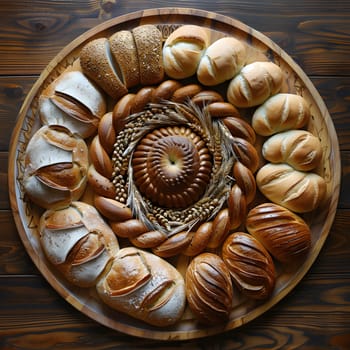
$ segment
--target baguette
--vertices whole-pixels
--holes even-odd
[[[256,182],[259,189],[264,196],[273,202],[283,206],[297,213],[303,213],[311,211],[315,209],[320,205],[326,194],[326,182],[322,177],[314,173],[298,171],[286,163],[276,164],[269,163],[260,168],[256,175]]]
[[[196,73],[199,62],[209,42],[209,38],[206,31],[201,27],[194,25],[183,25],[170,34],[164,44],[163,51],[163,64],[165,72],[170,78],[181,79],[188,78]]]
[[[151,253],[132,247],[128,247],[119,250],[100,278],[96,285],[97,292],[102,301],[107,305],[114,309],[152,325],[163,327],[169,326],[175,323],[182,317],[186,301],[184,280],[180,273],[171,265],[161,258]]]
[[[258,135],[269,136],[278,132],[285,131],[291,129],[299,129],[306,125],[310,118],[310,111],[303,97],[294,94],[280,93],[270,98],[263,104],[257,108],[252,117],[252,126]]]
[[[286,163],[292,166],[294,169],[304,171],[309,171],[315,168],[320,164],[322,157],[322,147],[319,139],[306,130],[290,130],[289,131],[281,132],[272,136],[265,141],[262,147],[262,154],[265,159],[273,163]]]
[[[246,50],[244,44],[240,41],[232,37],[224,37],[217,40],[209,46],[200,60],[197,71],[197,77],[200,83],[207,86],[217,85],[233,78],[241,69],[245,63],[246,59]]]
[[[272,96],[280,91],[283,80],[283,73],[279,66],[271,62],[261,62],[257,61],[244,66],[239,73],[230,81],[227,91],[227,100],[235,106],[244,108],[256,106],[262,103]]]

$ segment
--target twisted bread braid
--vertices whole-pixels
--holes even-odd
[[[214,91],[204,90],[199,84],[191,84],[183,86],[176,80],[166,80],[156,87],[143,87],[136,93],[130,93],[121,98],[114,107],[113,112],[107,113],[101,120],[97,134],[90,145],[90,152],[92,163],[89,170],[88,180],[95,193],[94,202],[95,206],[109,221],[111,227],[117,236],[128,238],[132,244],[139,248],[151,249],[157,255],[164,258],[182,254],[189,256],[195,256],[207,249],[214,249],[220,246],[231,230],[239,227],[246,216],[247,206],[254,199],[256,190],[254,174],[258,166],[258,156],[253,144],[255,140],[255,133],[248,123],[241,119],[238,111],[232,104],[225,102],[220,94]],[[231,141],[232,152],[237,158],[232,169],[233,184],[223,204],[208,221],[199,223],[189,230],[184,230],[168,235],[160,229],[148,227],[141,218],[136,217],[127,203],[128,191],[113,177],[115,172],[112,158],[115,145],[116,136],[127,124],[129,116],[143,111],[148,105],[162,102],[164,99],[178,104],[189,101],[223,125]],[[218,154],[213,161],[213,165],[222,160]],[[183,112],[189,119],[193,118],[184,108]],[[124,165],[120,165],[124,172],[128,171]]]

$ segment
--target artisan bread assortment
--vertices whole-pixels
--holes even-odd
[[[45,211],[41,216],[39,227],[41,245],[48,260],[71,283],[83,288],[96,288],[97,296],[106,306],[157,327],[173,326],[189,313],[202,324],[211,325],[229,321],[232,310],[240,298],[263,300],[274,296],[279,271],[289,264],[300,264],[310,251],[312,244],[312,233],[302,214],[318,209],[327,196],[326,182],[319,173],[323,157],[321,143],[307,128],[312,114],[303,96],[284,92],[284,73],[278,65],[269,60],[249,61],[249,45],[234,36],[217,37],[209,30],[196,25],[183,25],[176,29],[163,41],[161,32],[155,25],[145,24],[128,30],[120,30],[107,37],[94,38],[82,46],[78,59],[42,91],[39,100],[39,113],[43,126],[32,136],[25,153],[23,184],[27,197]],[[173,258],[179,255],[188,260],[187,269],[177,269]]]

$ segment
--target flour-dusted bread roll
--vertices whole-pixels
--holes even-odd
[[[72,133],[76,133],[83,138],[89,137],[96,131],[99,121],[106,111],[106,104],[105,97],[98,87],[79,70],[66,71],[56,79],[43,91],[39,98],[39,115],[42,123],[46,125],[62,125],[69,129]]]
[[[112,308],[155,326],[164,327],[172,325],[179,321],[183,314],[186,301],[184,279],[174,266],[161,258],[151,253],[132,247],[120,249],[106,269],[98,282],[96,286],[98,294],[104,302]]]
[[[87,174],[89,165],[88,154],[88,149],[84,140],[78,136],[73,134],[63,126],[52,125],[41,127],[32,137],[28,143],[25,153],[23,183],[26,194],[33,202],[42,207],[48,209],[56,209],[68,206],[71,202],[79,199],[82,195],[85,189],[87,181]]]
[[[204,85],[211,86],[219,84],[231,79],[241,70],[246,61],[246,49],[243,43],[233,37],[223,37],[214,42],[208,47],[200,61],[197,72],[197,77],[200,83]]]
[[[232,308],[233,296],[233,292],[232,283],[229,271],[223,260],[218,255],[211,253],[202,253],[194,258],[189,265],[186,272],[186,294],[190,309],[201,323],[208,324],[219,324],[228,320],[230,312]]]
[[[209,44],[209,38],[207,33],[204,28],[194,25],[183,25],[170,34],[164,44],[163,51],[163,64],[165,72],[170,78],[181,79],[189,77],[195,74],[200,60],[205,50]]]
[[[72,203],[69,207],[58,210],[48,210],[42,214],[39,225],[40,241],[44,252],[48,259],[64,276],[69,281],[75,285],[82,287],[90,287],[94,285],[107,264],[117,252],[119,249],[118,241],[110,227],[106,224],[100,215],[94,207],[86,203],[77,201]]]
[[[163,79],[164,75],[164,71],[162,53],[162,34],[156,26],[151,24],[146,24],[133,28],[132,33],[134,38],[137,51],[139,65],[140,79],[140,83],[143,85],[152,85],[160,83]]]
[[[116,63],[120,72],[121,79],[127,88],[132,87],[140,83],[140,79],[139,64],[136,45],[131,31],[126,30],[122,30],[115,33],[109,37],[110,49],[114,57]]]
[[[283,207],[272,203],[263,203],[251,209],[248,213],[246,221],[246,227],[249,233],[253,235],[271,254],[277,260],[284,263],[300,263],[300,259],[304,258],[309,252],[311,245],[311,234],[310,229],[306,222],[298,215]]]
[[[285,131],[291,129],[299,129],[306,125],[310,118],[310,111],[305,99],[301,96],[287,93],[280,93],[271,97],[258,107],[254,113],[252,119],[252,125],[257,134],[264,136],[269,136],[278,132]]]
[[[118,67],[114,61],[114,58],[110,48],[110,43],[108,39],[103,37],[103,38],[94,39],[87,43],[82,49],[80,53],[80,64],[83,72],[107,93],[111,97],[116,100],[128,93],[128,90],[120,75]]]
[[[225,263],[229,270],[233,280],[242,293],[254,299],[267,299],[272,293],[275,285],[276,275],[273,260],[268,252],[260,242],[251,235],[243,232],[235,232],[228,237],[225,241],[222,248],[222,256]]]
[[[272,96],[280,91],[283,80],[283,73],[279,66],[278,66],[272,62],[261,62],[257,61],[244,66],[238,74],[231,80],[227,90],[227,100],[235,106],[244,108],[256,106],[262,103]]]
[[[265,159],[273,163],[286,163],[292,166],[294,169],[304,171],[309,171],[317,167],[322,159],[322,146],[320,140],[315,136],[309,132],[304,130],[288,130],[290,131],[281,132],[269,137],[264,143],[262,149],[262,153]]]
[[[308,212],[313,210],[319,206],[324,198],[326,193],[326,182],[322,177],[315,173],[298,171],[286,163],[277,164],[269,163],[260,168],[256,175],[256,182],[259,189],[263,195],[273,202],[283,206],[295,212],[300,213]]]

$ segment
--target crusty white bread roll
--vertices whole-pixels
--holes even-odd
[[[111,97],[116,100],[125,95],[128,91],[118,71],[119,67],[115,64],[113,55],[110,49],[110,44],[108,39],[103,37],[103,38],[94,39],[86,44],[82,49],[80,53],[80,64],[83,72],[107,93]]]
[[[259,189],[263,195],[273,202],[283,206],[295,212],[300,213],[308,212],[313,210],[319,206],[324,198],[326,193],[326,182],[322,177],[315,173],[298,171],[286,163],[277,164],[269,163],[260,168],[256,175],[256,182]]]
[[[320,140],[310,132],[303,130],[296,130],[294,129],[278,133],[268,138],[264,143],[262,147],[262,153],[265,159],[273,163],[286,163],[292,166],[294,169],[304,171],[309,171],[315,168],[319,165],[322,158],[322,146]]]
[[[42,126],[32,137],[28,143],[25,153],[25,165],[23,177],[23,183],[26,194],[31,200],[42,208],[51,209],[56,209],[68,206],[71,202],[79,199],[82,195],[85,189],[87,181],[87,174],[89,165],[88,154],[88,149],[84,140],[78,136],[73,134],[67,129],[62,126],[53,125],[49,126]]]
[[[292,129],[297,129],[301,128],[307,124],[310,118],[310,111],[305,99],[301,96],[294,94],[284,93],[280,93],[271,97],[255,110],[252,119],[252,126],[258,135],[269,136],[275,133]]]
[[[279,66],[278,66],[272,62],[263,62],[257,61],[244,66],[241,70],[231,81],[227,90],[227,100],[235,106],[244,108],[256,106],[262,103],[272,96],[280,91],[283,80],[283,73]]]
[[[205,50],[209,44],[209,38],[207,33],[204,28],[196,25],[183,25],[170,34],[163,46],[163,64],[165,72],[170,78],[181,79],[189,77],[195,74],[200,60]]]
[[[273,260],[268,252],[260,242],[253,236],[244,232],[235,232],[227,237],[222,247],[222,256],[224,261],[230,272],[233,281],[243,294],[254,299],[267,299],[272,293],[275,285],[276,275]]]
[[[246,49],[243,43],[233,37],[223,37],[214,42],[208,47],[200,61],[197,71],[197,77],[200,83],[209,86],[217,85],[233,78],[242,68],[246,61]]]
[[[47,210],[41,216],[39,225],[40,241],[44,252],[48,259],[64,276],[69,281],[75,285],[82,287],[89,287],[95,285],[98,278],[109,262],[119,249],[118,241],[110,227],[106,224],[100,215],[94,207],[83,202],[76,201],[66,208],[58,210]]]
[[[105,97],[98,87],[79,70],[66,71],[62,74],[49,85],[42,93],[39,98],[39,115],[42,123],[46,125],[62,125],[69,129],[72,133],[76,133],[81,137],[86,138],[90,136],[96,131],[99,121],[106,111],[106,104]]]
[[[211,253],[201,253],[194,258],[187,267],[186,274],[186,290],[187,300],[190,308],[193,313],[200,322],[206,324],[221,324],[228,320],[232,308],[233,294],[233,290],[232,283],[229,271],[223,260],[218,255]]]
[[[139,64],[136,45],[131,31],[126,30],[122,30],[115,33],[109,37],[110,49],[114,57],[115,61],[118,66],[122,81],[127,88],[129,88],[139,84],[140,80]]]
[[[274,258],[283,263],[300,263],[302,258],[306,256],[310,250],[311,244],[311,234],[310,229],[306,222],[299,216],[291,211],[279,205],[272,203],[263,203],[249,210],[246,220],[246,227],[249,233],[255,237],[271,254]]]
[[[164,75],[164,71],[162,53],[162,34],[156,26],[151,24],[146,24],[135,27],[132,31],[136,46],[139,64],[140,82],[143,85],[154,85],[160,83],[163,79]]]
[[[151,253],[132,247],[127,247],[118,251],[114,258],[101,276],[96,286],[98,294],[103,301],[112,308],[133,317],[155,326],[164,327],[169,326],[179,321],[183,314],[186,301],[184,279],[175,267],[161,258]]]

